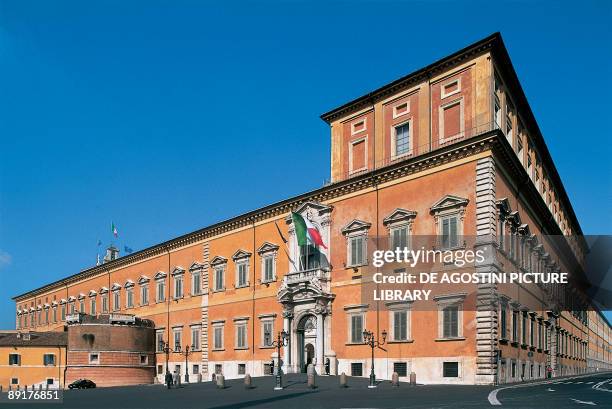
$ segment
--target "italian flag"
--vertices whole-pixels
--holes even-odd
[[[111,230],[112,234],[116,237],[118,237],[118,232],[117,228],[114,224],[114,222],[111,222]]]
[[[298,245],[302,246],[311,243],[316,246],[320,246],[326,249],[328,249],[323,242],[321,235],[317,228],[309,221],[305,219],[300,215],[292,211],[291,216],[295,228],[296,236],[298,241]]]

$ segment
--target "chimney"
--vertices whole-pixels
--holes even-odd
[[[115,247],[112,245],[106,250],[106,254],[103,261],[105,263],[112,261],[118,258],[119,256],[119,250]]]

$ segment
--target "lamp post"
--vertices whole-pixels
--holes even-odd
[[[276,372],[277,370],[276,377],[276,385],[273,390],[283,390],[282,383],[282,371],[280,357],[280,353],[281,347],[287,346],[288,340],[288,334],[283,328],[283,331],[277,333],[277,340],[272,342],[272,346],[277,348],[277,358],[278,362]],[[270,337],[272,335],[268,332],[266,332],[266,336]]]
[[[165,363],[166,373],[168,373],[169,369],[169,356],[171,349],[170,350],[170,345],[168,342],[164,342],[163,339],[160,344],[161,344],[161,349],[165,354],[166,359]]]
[[[176,348],[179,350],[175,351],[176,352],[180,353],[180,354],[185,356],[185,375],[184,380],[185,378],[185,383],[189,383],[188,362],[188,357],[192,352],[189,345],[188,344],[182,352],[180,348],[180,343]]]
[[[387,334],[386,330],[382,330],[382,342],[379,337],[379,339],[375,339],[374,333],[365,329],[363,333],[364,344],[369,345],[371,349],[371,360],[372,358],[371,366],[371,370],[369,380],[370,380],[368,388],[377,388],[375,381],[376,380],[374,366],[374,350],[376,347],[380,347],[385,344]]]

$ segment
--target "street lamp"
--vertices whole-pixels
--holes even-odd
[[[185,383],[189,383],[188,358],[188,357],[192,352],[189,345],[186,346],[184,351],[181,351],[180,346],[180,344],[177,344],[176,349],[178,350],[174,352],[180,353],[180,354],[185,356]]]
[[[161,346],[161,352],[162,350],[165,354],[166,358],[166,366],[165,364],[166,369],[166,373],[168,373],[169,369],[169,357],[170,351],[171,351],[169,342],[164,342],[163,340],[160,342]]]
[[[276,379],[276,385],[273,390],[283,390],[282,383],[282,371],[280,363],[281,363],[280,357],[280,353],[281,347],[287,346],[289,334],[283,329],[283,331],[277,333],[277,340],[272,342],[272,346],[277,348],[277,357],[278,361]],[[269,337],[271,336],[270,332],[266,332],[265,336]]]
[[[374,361],[374,350],[376,347],[380,347],[385,344],[387,334],[386,330],[382,330],[382,342],[380,338],[375,340],[374,333],[366,329],[363,332],[363,336],[364,344],[369,345],[371,349],[371,357],[372,359],[370,376],[369,378],[370,382],[368,388],[376,388],[375,378]]]

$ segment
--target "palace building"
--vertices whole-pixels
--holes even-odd
[[[114,328],[107,316],[135,316],[152,327],[131,331],[129,337],[149,337],[154,350],[149,352],[147,339],[122,343],[127,351],[145,362],[123,384],[144,382],[154,376],[161,382],[167,370],[189,375],[190,381],[210,380],[214,372],[231,378],[269,374],[272,360],[280,361],[272,342],[281,329],[289,334],[287,345],[281,349],[280,362],[284,372],[301,372],[311,363],[322,374],[328,361],[331,374],[368,376],[372,364],[370,347],[364,344],[364,330],[387,334],[384,350],[375,349],[374,367],[377,378],[390,379],[394,371],[404,380],[414,371],[419,383],[494,384],[611,368],[610,324],[590,302],[581,286],[524,285],[515,283],[463,284],[434,288],[429,300],[380,301],[364,295],[364,288],[372,287],[372,253],[376,248],[408,247],[425,237],[435,237],[432,248],[484,251],[487,259],[462,267],[469,272],[564,272],[573,277],[583,277],[587,246],[569,199],[499,34],[495,34],[322,115],[331,134],[331,182],[320,189],[275,203],[122,257],[111,247],[103,263],[15,297],[17,331],[62,331],[91,321]],[[95,382],[104,385],[104,357],[106,344],[82,344],[83,363]],[[301,244],[302,218],[308,231],[314,228],[323,245]],[[431,271],[446,271],[446,263],[432,263]],[[103,337],[105,327],[99,325],[97,337]]]

